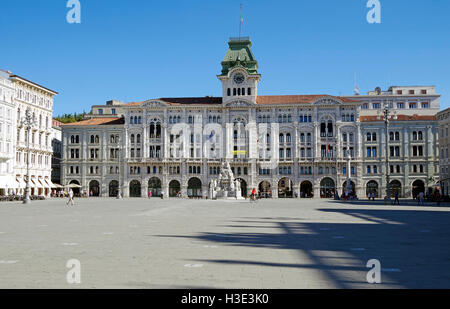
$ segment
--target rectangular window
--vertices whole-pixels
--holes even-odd
[[[426,109],[430,108],[429,107],[429,103],[427,102],[422,102],[421,104],[421,108]]]
[[[416,109],[417,107],[417,103],[413,102],[409,103],[409,108],[412,109]]]
[[[398,104],[397,102],[397,109],[404,109],[405,108],[405,104],[403,102],[399,102]]]

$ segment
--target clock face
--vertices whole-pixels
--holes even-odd
[[[239,73],[235,75],[233,79],[236,84],[242,84],[244,82],[245,78],[243,74]]]

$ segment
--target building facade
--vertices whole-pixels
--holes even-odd
[[[13,175],[14,175],[15,140],[16,122],[15,117],[14,92],[14,85],[9,79],[9,73],[2,70],[0,70],[0,196],[10,194],[15,190],[16,181]]]
[[[437,117],[439,124],[439,142],[440,154],[439,158],[440,160],[439,164],[440,168],[440,184],[441,190],[444,195],[448,196],[450,192],[450,184],[449,163],[449,159],[450,137],[449,133],[450,121],[450,108],[438,113]]]
[[[332,197],[336,191],[341,195],[348,187],[360,197],[374,191],[381,198],[385,191],[386,154],[390,160],[391,187],[403,197],[411,197],[419,190],[424,190],[438,174],[438,130],[435,115],[439,109],[439,98],[434,87],[392,87],[383,93],[379,88],[365,96],[298,95],[258,96],[258,85],[261,79],[249,38],[231,38],[218,78],[222,85],[222,97],[180,98],[165,98],[120,104],[121,117],[107,117],[98,105],[87,120],[63,126],[62,184],[76,183],[94,195],[115,196],[119,185],[125,197],[147,197],[150,191],[154,195],[207,198],[211,182],[219,177],[221,164],[225,160],[229,162],[235,177],[241,181],[242,195],[247,197],[254,187],[262,196],[281,197]],[[394,113],[386,136],[383,119],[378,116],[385,103]]]
[[[15,156],[14,173],[17,184],[17,194],[23,195],[25,188],[27,177],[28,141],[29,139],[30,155],[30,179],[31,195],[40,196],[49,196],[53,185],[51,181],[52,143],[52,122],[53,98],[58,93],[17,75],[10,75],[9,79],[13,82],[15,92],[14,99],[16,122]],[[33,121],[32,129],[29,133],[21,121],[25,118],[27,109],[30,111]]]

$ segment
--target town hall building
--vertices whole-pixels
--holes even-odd
[[[105,106],[97,105],[92,108],[92,113],[83,121],[62,126],[63,145],[61,167],[62,185],[75,184],[82,186],[82,190],[95,196],[116,197],[120,188],[124,197],[144,197],[151,196],[207,198],[212,180],[218,179],[223,161],[229,162],[234,176],[241,184],[242,196],[248,196],[254,188],[262,197],[285,198],[330,198],[349,189],[360,198],[372,192],[379,198],[386,195],[386,171],[389,175],[391,192],[398,192],[401,197],[412,197],[431,188],[439,179],[438,126],[435,115],[440,110],[440,97],[433,86],[394,86],[385,91],[378,89],[365,95],[336,96],[323,94],[305,95],[258,95],[258,85],[262,77],[258,72],[258,64],[251,50],[252,43],[249,38],[231,38],[218,78],[222,86],[222,97],[172,98],[151,99],[141,102],[123,103],[111,100]],[[382,111],[387,107],[391,114],[387,135]]]

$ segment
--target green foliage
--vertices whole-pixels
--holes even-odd
[[[76,114],[78,113],[70,114],[65,114],[55,117],[54,119],[63,123],[71,123],[78,122],[84,119],[84,116],[87,114],[84,112],[81,114]]]

